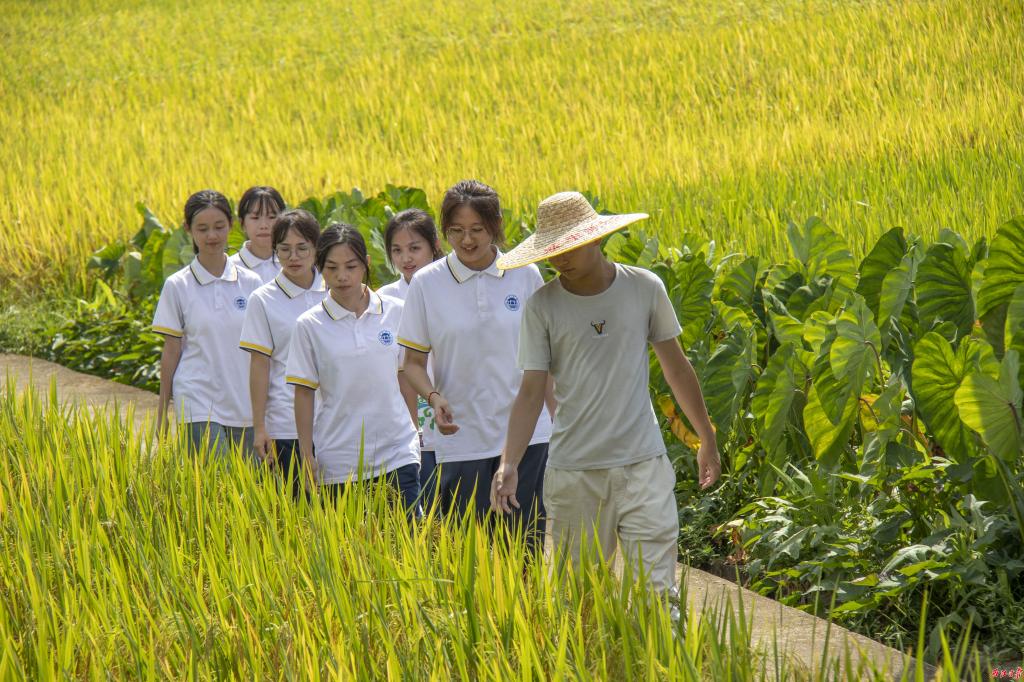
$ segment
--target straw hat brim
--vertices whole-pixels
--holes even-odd
[[[561,234],[547,239],[543,243],[537,238],[541,235],[535,232],[510,251],[499,257],[496,264],[499,269],[506,270],[522,267],[562,254],[598,240],[617,230],[635,222],[648,218],[648,214],[642,213],[633,214],[599,215],[575,226]]]

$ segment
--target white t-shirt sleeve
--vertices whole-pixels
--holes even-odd
[[[547,327],[540,309],[539,300],[532,296],[527,301],[524,307],[519,334],[518,365],[520,369],[526,371],[535,370],[550,371],[551,356],[550,341]]]
[[[180,338],[184,335],[185,322],[178,289],[174,280],[169,279],[164,282],[154,315],[152,330],[163,335]]]
[[[420,284],[420,280],[413,278],[410,284],[407,296],[402,309],[402,313],[397,342],[403,347],[426,353],[431,350],[430,336],[427,319],[423,288]]]
[[[653,343],[659,343],[679,336],[682,330],[680,324],[666,290],[663,282],[656,275],[651,275],[653,294],[649,319],[649,325],[648,342]]]
[[[297,323],[289,347],[286,375],[286,383],[316,390],[319,386],[319,375],[315,357],[309,321],[301,318]]]
[[[250,352],[257,352],[269,357],[273,355],[274,345],[265,304],[261,296],[253,294],[249,298],[239,342],[239,347]]]

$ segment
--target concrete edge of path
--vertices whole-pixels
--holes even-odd
[[[863,665],[868,670],[885,671],[890,679],[899,680],[905,669],[912,672],[916,663],[901,652],[824,620],[750,591],[731,582],[700,570],[679,565],[676,574],[686,593],[687,606],[698,613],[739,616],[741,606],[753,646],[771,660],[775,650],[799,667],[815,671],[838,660],[841,667],[856,671]],[[18,391],[33,387],[43,396],[49,389],[52,381],[56,382],[58,399],[63,403],[78,403],[95,410],[116,404],[122,411],[132,406],[135,427],[143,426],[157,411],[158,397],[150,392],[74,371],[48,361],[11,354],[0,354],[0,377],[13,380]],[[936,670],[926,664],[924,673],[927,679],[934,677]]]

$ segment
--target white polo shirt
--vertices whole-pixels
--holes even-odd
[[[294,411],[294,387],[287,384],[285,379],[289,345],[297,319],[302,314],[322,301],[327,293],[320,273],[316,273],[310,289],[304,289],[291,281],[285,274],[281,273],[272,281],[261,286],[250,297],[238,346],[244,350],[263,354],[270,358],[269,384],[265,415],[265,426],[269,437],[275,439],[296,439]]]
[[[260,277],[262,283],[267,283],[274,279],[280,272],[280,264],[274,259],[273,255],[267,259],[261,259],[254,255],[249,249],[250,241],[247,240],[238,251],[229,257],[235,265],[252,271]]]
[[[417,421],[420,430],[422,446],[424,451],[434,451],[434,442],[436,426],[433,409],[423,396],[417,396]],[[405,302],[409,288],[409,284],[402,275],[398,280],[382,287],[377,291],[382,295],[390,295]],[[428,356],[427,369],[428,377],[433,381],[432,356]]]
[[[409,287],[409,283],[405,279],[404,274],[396,281],[383,286],[378,289],[378,293],[382,296],[391,296],[403,301],[406,299]]]
[[[183,422],[212,422],[226,426],[252,426],[249,385],[248,354],[238,348],[238,339],[241,332],[249,297],[261,284],[258,276],[228,261],[221,277],[214,277],[195,258],[191,263],[166,279],[156,308],[152,328],[157,333],[182,339],[182,354],[173,379],[172,391],[173,401],[179,420]]]
[[[360,443],[363,447],[363,478],[370,478],[419,461],[418,437],[399,389],[397,374],[401,354],[396,338],[403,305],[400,300],[371,293],[369,307],[360,318],[340,305],[329,295],[298,318],[289,351],[286,382],[317,390],[313,437],[319,482],[326,484],[341,483],[359,474]]]
[[[500,456],[506,436],[511,405],[520,388],[522,373],[517,366],[519,331],[524,303],[544,282],[536,266],[502,271],[493,263],[484,271],[470,270],[452,253],[418,271],[411,280],[399,335],[399,343],[407,348],[429,353],[433,361],[434,385],[449,401],[459,431],[449,436],[433,433],[433,443],[438,463],[469,461]],[[547,410],[542,410],[531,444],[549,442],[551,433],[551,422]]]

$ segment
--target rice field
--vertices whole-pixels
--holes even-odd
[[[553,579],[541,563],[524,566],[522,542],[496,545],[469,518],[442,523],[432,515],[412,526],[381,489],[344,496],[336,507],[294,502],[285,487],[259,477],[237,459],[212,465],[192,459],[173,439],[153,450],[150,430],[132,428],[132,417],[61,406],[52,393],[16,395],[12,382],[0,390],[0,679],[402,679],[755,680],[891,679],[892,673],[848,666],[840,674],[837,660],[817,670],[806,670],[780,650],[752,650],[749,624],[724,612],[687,613],[682,625],[673,625],[666,607],[599,565],[581,575]],[[958,679],[969,659],[954,663],[950,652],[942,679]],[[925,679],[911,667],[903,679]]]
[[[188,2],[1,0],[0,10],[0,220],[9,234],[0,244],[0,280],[7,286],[27,276],[58,282],[77,282],[85,256],[101,243],[137,229],[136,201],[145,201],[166,221],[176,221],[185,195],[207,185],[237,196],[252,183],[276,184],[291,201],[357,186],[374,193],[388,183],[422,186],[435,203],[446,186],[463,177],[477,176],[497,187],[510,207],[523,214],[553,190],[591,190],[613,211],[646,210],[663,236],[694,230],[745,252],[780,254],[785,220],[820,215],[847,238],[856,255],[893,224],[927,236],[946,226],[971,237],[991,233],[1005,218],[1024,212],[1024,31],[1024,6],[1012,0],[889,2],[876,1],[770,0],[764,2],[636,0],[488,3],[453,0]]]

